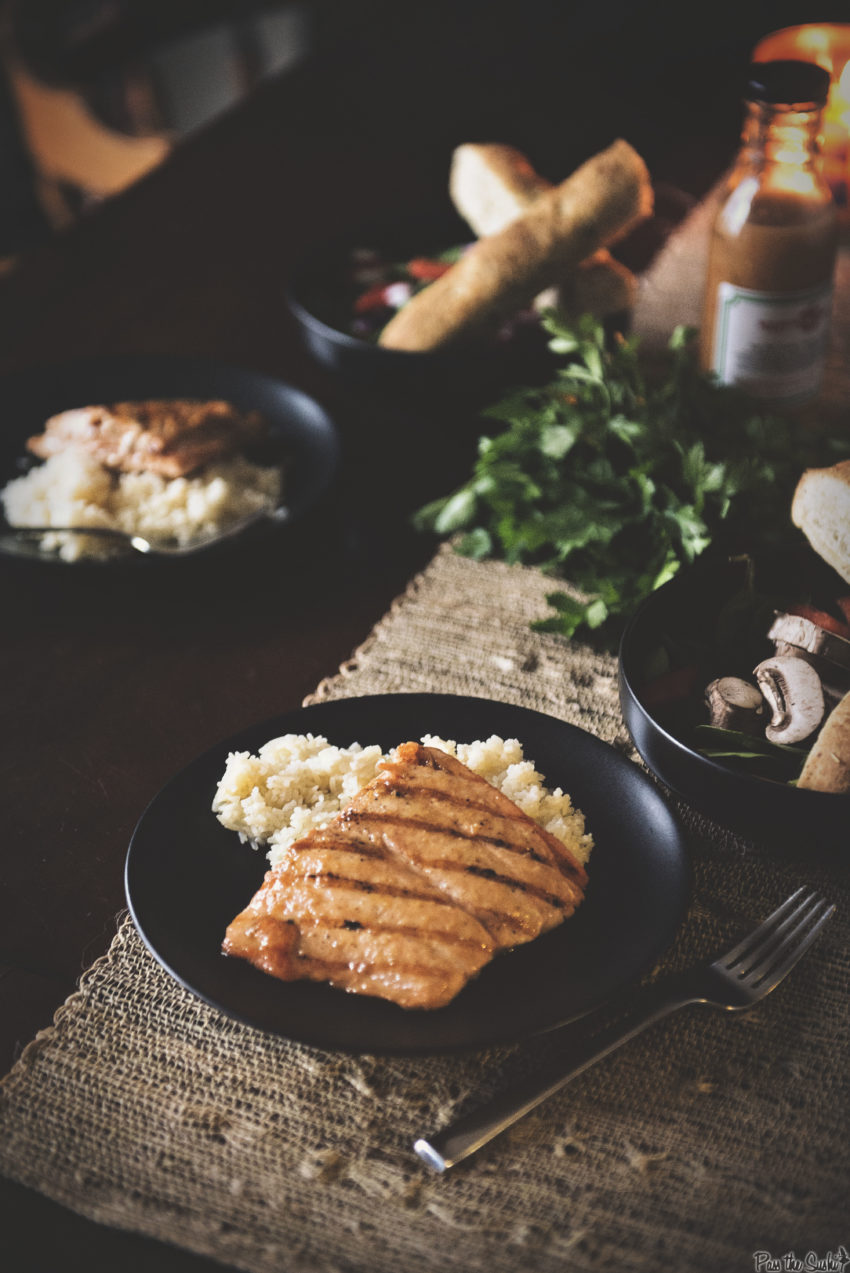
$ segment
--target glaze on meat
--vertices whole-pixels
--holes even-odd
[[[243,912],[229,925],[222,949],[284,980],[309,979],[325,981],[350,991],[382,997],[406,1007],[435,1008],[446,1004],[497,952],[531,940],[560,923],[581,902],[587,873],[562,845],[494,787],[440,749],[405,742],[329,825],[294,843]]]
[[[126,472],[149,471],[166,478],[180,477],[256,443],[266,435],[266,423],[257,411],[243,412],[224,400],[201,401],[190,399],[153,399],[142,401],[72,408],[51,417],[46,423],[43,433],[30,438],[26,447],[43,460],[72,446],[85,450],[108,468]]]

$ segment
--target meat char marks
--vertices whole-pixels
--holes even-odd
[[[560,923],[581,902],[587,874],[566,848],[493,786],[440,749],[405,742],[327,827],[315,830],[291,846],[282,862],[267,874],[255,897],[228,927],[222,949],[283,980],[318,979],[353,992],[385,998],[407,1008],[436,1008],[447,1004],[497,952],[531,940]]]
[[[315,831],[291,847],[284,861],[270,873],[249,905],[227,928],[223,949],[284,980],[308,979],[327,982],[349,991],[389,999],[405,1007],[438,1007],[448,1002],[491,957],[495,946],[482,925],[446,900],[413,871],[338,822],[324,829]]]

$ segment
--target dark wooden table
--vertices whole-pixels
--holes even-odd
[[[695,38],[691,17],[672,6],[620,6],[570,19],[553,4],[492,5],[436,3],[418,17],[409,6],[387,6],[383,21],[263,90],[190,141],[150,177],[32,252],[0,284],[0,374],[85,356],[136,353],[203,355],[278,376],[311,392],[332,411],[342,434],[345,459],[338,491],[301,532],[259,559],[222,573],[210,567],[100,578],[0,560],[2,608],[3,888],[0,1066],[4,1072],[108,945],[123,904],[123,859],[134,823],[163,782],[212,742],[296,705],[357,646],[434,546],[410,529],[409,513],[465,473],[479,429],[475,410],[452,403],[381,402],[344,393],[305,356],[283,302],[285,280],[307,246],[357,220],[443,201],[451,147],[468,139],[517,143],[554,180],[621,134],[643,153],[661,192],[659,217],[630,246],[636,263],[648,259],[679,212],[708,189],[734,148],[740,111],[734,82],[760,34],[798,18],[775,3],[746,6],[746,15],[712,12],[712,25]],[[29,1192],[2,1184],[2,1245],[10,1270],[201,1269],[209,1262],[123,1233],[101,1229]]]

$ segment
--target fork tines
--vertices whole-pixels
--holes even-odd
[[[734,973],[754,988],[760,988],[769,977],[774,983],[783,977],[811,945],[822,926],[836,909],[813,890],[801,898],[805,890],[801,887],[796,890],[757,928],[718,961],[727,973]]]

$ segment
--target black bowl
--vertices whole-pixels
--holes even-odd
[[[797,788],[792,782],[759,775],[701,754],[688,740],[705,684],[718,675],[750,676],[757,661],[775,652],[765,635],[773,611],[807,598],[824,602],[849,592],[847,584],[809,550],[753,556],[756,591],[766,602],[749,613],[753,624],[736,649],[723,644],[722,630],[717,638],[718,617],[743,596],[748,565],[735,557],[701,561],[652,594],[635,612],[622,635],[619,654],[619,690],[622,713],[635,746],[649,769],[669,790],[709,818],[747,838],[788,846],[847,846],[850,829],[850,794],[826,793]],[[659,653],[672,640],[699,668],[690,695],[661,707],[646,694]]]
[[[348,331],[353,295],[348,279],[352,250],[359,248],[375,249],[385,261],[404,261],[468,243],[474,238],[467,224],[450,212],[436,212],[385,224],[367,224],[310,250],[291,275],[286,291],[286,304],[298,327],[302,342],[315,361],[345,387],[357,392],[382,396],[415,395],[429,400],[460,397],[483,401],[494,398],[512,385],[541,383],[550,377],[554,366],[546,335],[537,323],[521,325],[509,340],[499,339],[476,345],[451,346],[420,352],[392,350]]]

